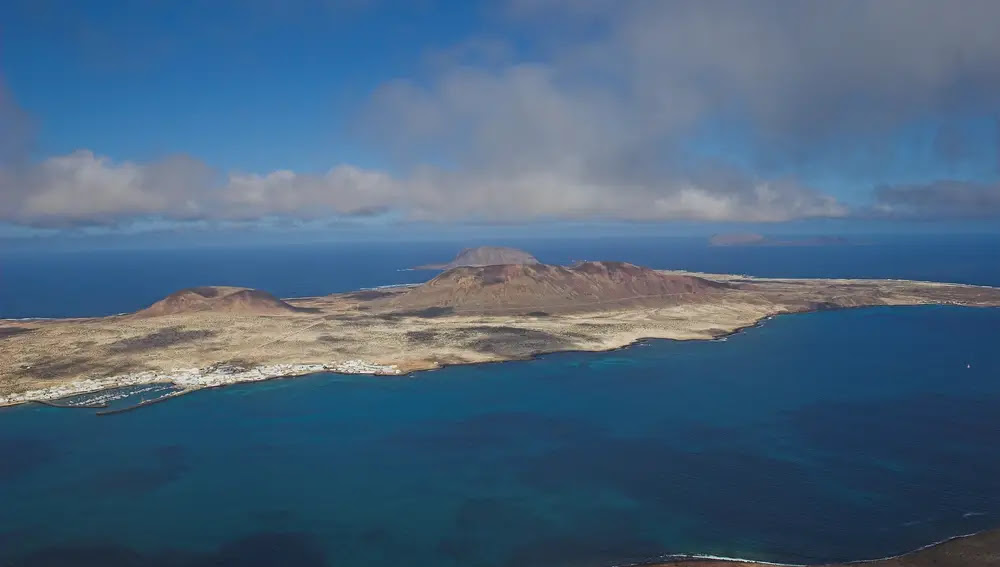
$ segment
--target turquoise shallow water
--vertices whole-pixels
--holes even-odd
[[[100,419],[87,410],[22,407],[0,410],[0,565],[128,565],[569,566],[612,565],[668,553],[693,552],[797,562],[877,557],[1000,524],[1000,352],[996,351],[1000,310],[946,307],[864,309],[780,317],[723,341],[683,343],[656,340],[613,353],[548,355],[533,361],[449,368],[405,378],[375,378],[322,375],[205,391],[130,413]]]

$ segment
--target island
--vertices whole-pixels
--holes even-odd
[[[456,257],[447,263],[439,264],[430,264],[419,266],[412,269],[421,270],[445,270],[457,267],[479,266],[513,264],[534,264],[541,263],[529,253],[515,248],[491,246],[481,246],[473,248],[466,248],[460,251]]]
[[[724,233],[714,235],[709,238],[709,245],[714,246],[829,246],[850,244],[849,240],[843,237],[831,236],[820,236],[789,238],[775,238],[756,233]]]
[[[622,262],[582,262],[569,266],[528,263],[454,267],[419,285],[363,290],[316,297],[280,299],[264,291],[237,287],[200,287],[181,290],[138,312],[105,317],[46,320],[0,320],[0,407],[36,401],[49,402],[79,394],[143,385],[169,385],[173,396],[208,387],[325,372],[396,376],[451,365],[506,361],[560,351],[601,351],[620,348],[644,339],[715,340],[780,314],[870,306],[943,304],[969,306],[1000,306],[1000,288],[917,281],[858,279],[787,279],[655,270]]]

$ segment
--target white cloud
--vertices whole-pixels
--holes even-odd
[[[222,216],[233,218],[257,218],[274,215],[284,215],[302,218],[317,218],[327,216],[371,214],[388,208],[398,199],[399,191],[398,184],[386,173],[363,170],[353,166],[342,165],[332,169],[323,176],[302,175],[288,170],[276,171],[265,175],[249,174],[232,174],[220,192],[219,206]]]
[[[394,211],[402,218],[440,221],[562,219],[769,221],[848,215],[847,207],[791,175],[764,171],[796,171],[794,165],[858,154],[908,123],[933,115],[1000,112],[1000,34],[994,33],[1000,5],[993,0],[801,0],[712,0],[511,0],[508,22],[534,38],[531,58],[493,38],[472,38],[453,49],[432,54],[427,76],[389,81],[375,92],[361,125],[397,161],[394,174],[338,164],[323,175],[289,171],[220,174],[194,158],[179,157],[146,164],[119,162],[84,151],[31,163],[25,159],[14,127],[0,131],[0,220],[37,225],[92,223],[112,224],[133,217],[240,220],[279,216],[309,219]],[[720,120],[741,126],[749,155],[707,160],[691,147],[694,134]],[[898,209],[922,198],[940,208],[951,194],[968,202],[992,201],[992,190],[935,189],[881,190],[880,206]],[[0,88],[0,127],[21,119],[9,96]]]
[[[0,220],[35,226],[107,225],[142,217],[182,220],[244,220],[280,216],[308,219],[346,215],[372,214],[391,205],[400,193],[394,181],[384,173],[367,171],[351,166],[339,166],[320,176],[301,175],[290,171],[277,171],[266,175],[234,174],[223,180],[205,164],[188,157],[176,157],[148,164],[119,162],[81,150],[65,156],[52,157],[16,176],[0,177],[0,191],[5,197],[0,203]]]
[[[370,114],[375,131],[413,162],[446,162],[448,169],[421,168],[412,182],[419,216],[428,218],[470,215],[510,218],[530,216],[776,221],[813,216],[847,215],[847,207],[791,178],[771,179],[754,171],[764,162],[789,168],[818,159],[834,164],[860,159],[868,170],[877,170],[885,160],[868,149],[886,144],[897,127],[935,113],[1000,111],[1000,36],[993,31],[1000,4],[989,0],[966,0],[949,4],[932,0],[746,1],[637,0],[629,2],[604,1],[516,0],[510,6],[516,21],[539,33],[542,54],[535,61],[476,67],[458,64],[438,69],[431,77],[390,83],[376,94]],[[750,155],[739,156],[744,172],[730,164],[702,162],[686,145],[704,124],[721,119],[732,121],[746,130]]]
[[[204,164],[188,157],[177,157],[149,164],[115,161],[82,150],[72,154],[47,159],[7,185],[0,184],[8,197],[0,203],[0,220],[34,226],[110,225],[142,217],[181,220],[250,220],[280,216],[307,220],[337,217],[374,215],[392,211],[404,219],[438,221],[523,221],[543,218],[562,219],[602,218],[632,220],[668,220],[677,219],[778,221],[811,216],[841,216],[846,210],[834,201],[790,182],[758,180],[735,174],[720,182],[670,181],[676,185],[618,185],[588,179],[585,168],[569,159],[548,169],[531,168],[493,176],[420,167],[403,181],[383,173],[341,164],[323,175],[306,175],[284,170],[263,174],[231,174],[223,179]]]
[[[150,165],[141,165],[130,162],[114,163],[107,158],[95,156],[91,152],[80,150],[69,155],[49,158],[20,180],[29,187],[15,210],[5,212],[14,215],[15,219],[24,219],[42,224],[79,221],[100,223],[111,222],[122,217],[150,215],[164,215],[177,218],[183,218],[201,215],[199,200],[211,174],[206,166],[189,158],[180,157],[172,158]]]

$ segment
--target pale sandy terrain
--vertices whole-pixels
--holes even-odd
[[[0,406],[36,399],[56,399],[69,393],[134,383],[175,382],[188,389],[268,377],[328,371],[394,374],[461,364],[518,359],[542,353],[572,350],[597,351],[622,347],[644,338],[688,340],[716,338],[753,325],[767,317],[784,313],[874,305],[952,304],[974,306],[1000,306],[1000,288],[890,280],[757,279],[743,276],[658,272],[667,275],[697,276],[726,285],[694,293],[625,297],[603,300],[578,297],[536,305],[520,303],[488,307],[406,308],[409,288],[382,290],[285,300],[296,309],[244,311],[244,302],[230,302],[222,313],[210,309],[154,316],[125,315],[102,318],[28,321],[0,320]]]

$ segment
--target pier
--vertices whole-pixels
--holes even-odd
[[[170,393],[166,395],[150,400],[145,400],[138,403],[123,408],[107,409],[104,411],[95,412],[97,416],[105,416],[119,414],[129,412],[135,410],[168,400],[197,390],[199,388],[192,388]],[[109,407],[105,404],[104,408]]]
[[[102,403],[78,404],[64,404],[53,401],[42,400],[29,400],[29,403],[34,403],[55,408],[90,409],[101,409],[108,408],[109,404],[101,402]]]

